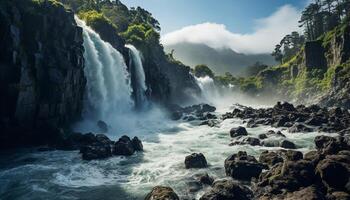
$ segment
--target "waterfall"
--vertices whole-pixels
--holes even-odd
[[[206,77],[195,77],[198,85],[199,85],[200,89],[201,89],[203,98],[207,101],[213,101],[220,97],[220,94],[218,89],[214,82],[214,80],[208,76],[204,76]]]
[[[146,95],[147,88],[146,83],[145,74],[141,58],[141,55],[139,51],[132,45],[129,44],[124,46],[129,49],[130,61],[130,67],[131,79],[133,86],[134,97],[135,101],[135,105],[137,108],[142,110],[148,106],[148,103]]]
[[[130,82],[130,77],[123,56],[108,43],[103,41],[98,34],[89,27],[83,21],[76,18],[76,21],[79,26],[83,28],[84,48],[85,67],[84,72],[87,79],[86,94],[87,95],[85,108],[84,109],[84,118],[96,120],[107,120],[111,115],[131,111],[134,105],[132,98],[131,99],[132,90]]]

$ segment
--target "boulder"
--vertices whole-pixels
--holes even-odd
[[[244,139],[243,142],[243,143],[248,144],[252,146],[259,146],[260,144],[260,140],[257,138],[252,137],[248,137]]]
[[[299,151],[290,150],[284,151],[286,150],[281,150],[282,154],[284,155],[286,160],[291,161],[297,161],[303,159],[303,153]]]
[[[207,167],[207,163],[206,159],[202,153],[194,153],[186,157],[185,160],[185,166],[187,169],[192,168],[203,168]]]
[[[107,146],[112,144],[113,143],[106,135],[102,134],[96,134],[95,139],[96,139],[96,143],[100,145],[105,145]]]
[[[269,140],[265,140],[261,142],[262,147],[263,146],[270,147],[280,147],[280,141],[278,140],[273,140],[267,139]]]
[[[241,184],[237,183],[232,180],[218,180],[220,181],[215,181],[212,187],[212,189],[205,193],[200,199],[201,200],[250,200],[253,198],[253,194],[251,190],[245,186]]]
[[[300,123],[295,123],[292,127],[288,128],[288,131],[291,133],[306,132],[312,132],[313,130],[313,129],[306,126]]]
[[[282,102],[277,102],[277,103],[274,107],[274,109],[279,109],[285,111],[290,111],[288,112],[296,111],[295,107],[293,106],[294,105],[287,102],[284,102],[280,103]]]
[[[245,128],[240,126],[236,128],[232,128],[230,131],[230,136],[233,137],[243,136],[248,135],[248,134]]]
[[[294,143],[287,140],[282,140],[280,143],[280,147],[288,149],[296,149],[296,145]]]
[[[228,157],[225,161],[225,171],[227,176],[230,176],[235,179],[244,180],[249,180],[254,177],[255,179],[259,176],[263,169],[267,167],[259,162],[252,156],[246,154],[248,153],[241,151],[236,154],[234,154]]]
[[[315,186],[310,186],[308,187],[307,187],[297,191],[288,193],[286,195],[283,199],[288,200],[326,200],[325,196],[324,195],[320,190],[320,189]]]
[[[177,194],[176,194],[172,188],[163,186],[155,186],[150,193],[146,195],[145,200],[178,200],[180,199]]]
[[[207,185],[212,185],[214,181],[214,180],[210,175],[209,177],[208,173],[204,173],[206,174],[200,176],[199,179],[200,183]]]
[[[139,138],[135,136],[132,140],[132,145],[136,152],[137,151],[143,151],[143,145],[141,141],[140,142]]]
[[[276,164],[279,163],[283,163],[283,159],[281,155],[279,153],[270,151],[264,151],[260,154],[259,161],[260,162],[269,166],[270,167],[271,167]]]
[[[113,154],[116,155],[120,155],[129,156],[134,154],[135,150],[135,149],[132,142],[128,136],[123,136],[116,142],[115,142]]]
[[[82,154],[82,159],[85,160],[91,160],[108,158],[108,157],[112,156],[112,154],[110,146],[106,146],[100,145],[102,146],[85,146],[80,149],[80,153]]]
[[[259,134],[258,138],[259,136],[259,140],[260,138],[262,140],[267,138],[267,135],[265,134]]]
[[[326,158],[322,160],[317,164],[316,169],[316,174],[320,176],[321,179],[325,186],[331,190],[333,189],[338,190],[343,190],[345,189],[347,184],[350,184],[350,179],[349,181],[350,173],[350,155],[341,155],[337,154],[339,155],[332,155],[326,156]]]
[[[314,166],[311,161],[302,160],[297,161],[285,161],[282,163],[278,163],[273,166],[269,171],[263,172],[260,176],[256,186],[255,192],[258,194],[271,193],[276,194],[281,193],[286,190],[289,191],[295,191],[303,187],[310,186],[315,180]]]
[[[315,139],[316,148],[326,154],[335,154],[343,150],[349,150],[350,148],[350,141],[349,137],[338,136],[338,137],[321,136],[317,136]]]

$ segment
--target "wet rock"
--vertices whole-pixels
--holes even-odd
[[[220,122],[220,121],[213,119],[209,119],[211,120],[207,120],[200,123],[200,125],[208,125],[209,127],[213,127],[217,126]]]
[[[227,176],[230,176],[235,179],[244,180],[249,180],[254,177],[256,178],[260,175],[261,171],[267,166],[265,166],[257,161],[253,156],[247,155],[247,153],[242,151],[241,151],[236,154],[234,154],[228,157],[225,161],[225,171]]]
[[[104,133],[108,132],[108,126],[104,121],[100,120],[97,122],[97,125],[99,129],[99,132],[100,130],[103,134]]]
[[[265,151],[261,153],[259,158],[259,162],[260,162],[267,165],[271,167],[276,164],[279,163],[283,162],[283,158],[282,157],[279,153],[271,151]]]
[[[201,200],[249,200],[253,198],[253,195],[251,190],[241,184],[237,183],[232,180],[220,180],[214,182],[212,189],[205,193],[200,199]]]
[[[286,123],[290,121],[289,120],[288,117],[287,117],[283,115],[280,116],[279,115],[277,119],[275,119],[276,122],[271,125],[274,127],[281,127],[285,126]]]
[[[252,146],[259,146],[260,144],[260,140],[257,138],[252,137],[248,137],[246,138],[242,141],[246,144],[248,144]]]
[[[116,155],[120,155],[129,156],[134,154],[135,150],[132,142],[128,136],[122,136],[116,143],[115,141],[114,150],[113,154]]]
[[[350,142],[349,137],[344,137],[340,136],[336,137],[322,136],[317,136],[315,139],[316,148],[326,154],[335,154],[339,152],[339,151],[346,150],[350,149]]]
[[[248,134],[245,128],[240,126],[236,128],[232,128],[230,131],[230,136],[233,137],[243,136],[248,135]]]
[[[199,179],[200,183],[207,185],[212,185],[212,184],[214,181],[214,179],[206,173],[206,174],[200,176]]]
[[[313,130],[313,129],[308,127],[304,125],[299,123],[295,123],[295,124],[287,130],[291,133],[306,132],[312,132]]]
[[[282,140],[280,143],[280,147],[288,149],[296,149],[296,145],[294,143],[287,140]]]
[[[283,199],[290,200],[326,200],[325,196],[324,195],[320,190],[320,189],[315,186],[310,186],[305,188],[294,192],[288,193],[287,194]]]
[[[179,200],[179,198],[177,194],[176,194],[172,188],[163,186],[157,186],[152,189],[152,190],[145,198],[145,200]]]
[[[259,196],[268,193],[276,194],[281,193],[285,190],[290,191],[295,191],[302,187],[306,187],[311,185],[315,179],[314,166],[311,161],[300,160],[298,161],[285,161],[282,163],[278,163],[273,166],[270,170],[262,173],[259,178],[257,185],[256,192]]]
[[[143,145],[141,141],[140,141],[138,137],[134,137],[132,140],[132,145],[136,152],[137,151],[143,151]]]
[[[100,145],[105,145],[107,146],[112,144],[113,143],[106,135],[102,134],[96,134],[95,138],[96,142],[94,142]]]
[[[283,150],[280,152],[282,152],[286,159],[286,160],[291,161],[297,161],[303,159],[303,153],[299,151],[287,150],[288,151]]]
[[[259,134],[258,138],[259,136],[259,140],[260,138],[262,140],[267,138],[267,135],[265,134]]]
[[[280,131],[278,131],[276,132],[272,130],[269,130],[265,135],[269,136],[267,137],[271,136],[282,137],[287,137]]]
[[[193,193],[197,192],[203,188],[203,187],[201,183],[197,181],[189,181],[191,182],[187,182],[187,188],[188,192]]]
[[[295,107],[293,106],[294,105],[287,102],[284,102],[280,103],[282,102],[277,102],[277,103],[274,107],[274,109],[278,109],[286,111],[296,111]]]
[[[207,112],[208,113],[204,113],[202,117],[199,119],[204,120],[213,119],[217,119],[216,115],[215,115],[211,113]]]
[[[89,160],[102,159],[107,158],[112,156],[112,154],[110,146],[106,146],[103,145],[99,146],[85,146],[80,149],[80,153],[82,154],[82,159],[85,160]]]
[[[99,134],[95,135],[91,133],[90,133],[83,135],[79,136],[79,138],[74,142],[79,142],[80,148],[80,152],[82,155],[82,159],[86,160],[103,159],[112,156],[112,151],[111,146],[113,142],[105,135],[103,134]]]
[[[280,141],[278,140],[272,140],[268,139],[270,140],[265,140],[261,142],[262,146],[269,147],[280,147]]]
[[[247,126],[249,128],[254,128],[258,126],[254,119],[250,119],[247,123],[246,127]]]
[[[350,156],[348,155],[341,155],[337,154],[339,155],[334,155],[326,156],[326,158],[325,159],[320,161],[316,167],[316,174],[318,174],[322,180],[325,186],[331,190],[333,189],[338,190],[344,190],[349,182],[350,172]]]
[[[201,153],[194,153],[186,157],[185,160],[185,166],[187,169],[192,168],[203,168],[207,167],[207,162],[203,154]]]
[[[321,126],[322,124],[328,122],[326,121],[325,120],[318,117],[313,117],[305,121],[305,124],[315,126]]]

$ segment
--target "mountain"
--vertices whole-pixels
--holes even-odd
[[[215,73],[222,74],[229,72],[236,75],[244,75],[246,67],[252,65],[258,61],[268,65],[275,65],[276,63],[273,57],[268,54],[248,55],[238,53],[230,49],[215,49],[208,46],[204,44],[184,43],[180,43],[173,45],[165,45],[164,48],[166,52],[170,52],[174,50],[173,56],[185,64],[193,67],[199,64],[205,64],[209,66]]]

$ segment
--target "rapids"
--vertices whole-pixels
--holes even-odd
[[[199,126],[199,121],[186,122],[169,120],[161,109],[152,106],[145,110],[136,112],[133,107],[132,91],[136,94],[136,104],[143,106],[147,100],[145,94],[147,89],[140,55],[135,47],[128,45],[132,59],[137,91],[133,91],[130,76],[123,58],[120,53],[109,44],[101,40],[98,34],[85,25],[85,23],[77,19],[78,24],[83,28],[86,66],[85,71],[88,80],[84,120],[76,125],[76,129],[82,132],[95,132],[96,120],[104,120],[110,127],[107,134],[111,139],[115,140],[124,134],[131,136],[137,136],[142,140],[144,147],[144,152],[139,152],[129,157],[113,157],[105,160],[83,161],[77,151],[58,151],[40,152],[35,149],[25,149],[0,153],[0,200],[44,200],[48,199],[67,200],[77,199],[92,200],[96,199],[111,200],[141,200],[155,185],[164,185],[172,187],[182,198],[198,199],[207,188],[203,188],[195,192],[188,191],[199,189],[194,182],[194,175],[206,172],[216,178],[225,178],[224,167],[224,160],[233,153],[243,150],[257,157],[264,150],[279,149],[277,148],[243,145],[229,146],[232,140],[229,135],[229,130],[233,127],[244,125],[242,119],[228,119],[220,123],[217,127]],[[204,97],[218,108],[216,115],[231,110],[232,103],[242,103],[247,105],[249,101],[238,101],[243,97],[226,95],[222,99],[210,78],[206,77],[197,80],[204,93]],[[299,133],[289,134],[286,130],[278,129],[286,135],[288,139],[300,147],[300,151],[306,152],[314,148],[314,137],[322,133]],[[209,165],[207,169],[185,169],[184,162],[185,156],[195,152],[204,153]],[[250,135],[254,136],[277,128],[262,126],[256,128],[247,128]]]
[[[259,153],[264,150],[279,149],[275,147],[265,147],[244,145],[228,146],[231,141],[229,134],[230,128],[244,124],[241,119],[226,119],[218,127],[198,126],[197,120],[191,123],[182,121],[169,123],[167,127],[160,124],[152,133],[137,131],[129,134],[133,135],[137,132],[143,142],[145,152],[139,152],[130,157],[114,157],[99,161],[83,161],[77,151],[64,151],[38,152],[32,149],[14,153],[3,153],[0,157],[0,180],[2,184],[0,188],[0,199],[76,199],[135,200],[142,199],[155,185],[164,185],[171,186],[182,197],[197,198],[208,188],[204,188],[198,192],[190,193],[188,189],[193,187],[194,175],[206,172],[216,178],[224,178],[224,161],[227,156],[241,150],[258,157]],[[255,136],[268,130],[282,130],[289,140],[300,146],[300,151],[306,152],[314,148],[313,138],[322,133],[299,133],[289,134],[287,131],[266,126],[261,126],[256,128],[246,128],[250,135]],[[209,165],[207,169],[185,169],[184,162],[185,156],[194,152],[200,152],[205,155]],[[164,118],[163,124],[167,123]]]

